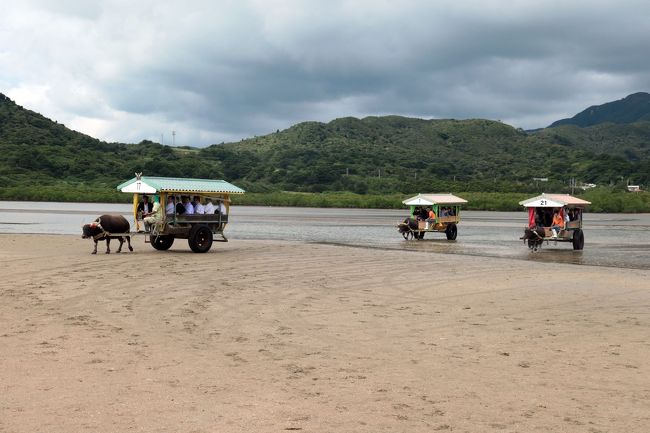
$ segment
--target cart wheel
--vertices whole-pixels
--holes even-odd
[[[191,229],[189,234],[188,243],[192,251],[198,253],[204,253],[208,251],[211,247],[213,240],[213,235],[211,229],[206,225],[203,224],[199,225],[194,225]]]
[[[457,236],[457,228],[456,224],[452,223],[450,223],[446,228],[445,232],[446,234],[447,240],[455,240]]]
[[[416,236],[418,240],[422,240],[424,238],[425,232],[426,231],[420,231],[416,233]]]
[[[584,234],[582,230],[580,229],[576,229],[573,234],[573,240],[572,238],[573,248],[575,250],[583,250],[584,246]]]
[[[150,242],[153,247],[158,250],[168,250],[172,245],[174,241],[174,236],[168,235],[160,235],[156,236],[151,234],[150,238]]]

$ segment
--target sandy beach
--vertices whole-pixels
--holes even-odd
[[[0,432],[374,432],[647,432],[650,424],[650,282],[650,271],[529,262],[494,258],[408,252],[279,241],[234,241],[216,244],[208,254],[193,254],[182,240],[168,252],[155,251],[140,238],[134,241],[134,253],[107,254],[90,255],[93,243],[75,236],[0,235],[0,259],[3,267],[0,300]]]

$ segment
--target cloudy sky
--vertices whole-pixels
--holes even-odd
[[[103,140],[133,143],[145,139],[172,144],[172,131],[176,131],[175,145],[201,146],[265,134],[308,120],[329,121],[339,117],[395,114],[423,118],[487,118],[526,129],[546,126],[559,118],[570,117],[589,106],[620,99],[637,91],[650,91],[650,2],[643,0],[600,1],[544,0],[387,0],[95,0],[0,0],[0,91],[24,107],[40,113],[71,128]]]

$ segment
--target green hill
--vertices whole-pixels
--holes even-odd
[[[542,187],[549,192],[567,190],[570,180],[600,184],[624,183],[627,179],[646,186],[650,178],[650,121],[630,124],[600,124],[585,128],[569,125],[543,129],[531,134],[496,121],[480,120],[428,120],[393,116],[337,119],[328,123],[304,122],[274,133],[237,142],[200,148],[176,148],[146,141],[137,144],[107,143],[69,129],[36,113],[20,107],[0,93],[0,198],[78,200],[115,199],[114,186],[141,171],[148,175],[190,177],[224,178],[252,191],[345,191],[380,194],[425,191],[470,191],[539,192],[541,187],[533,178],[547,177],[550,181]]]
[[[360,192],[443,190],[484,191],[531,191],[540,187],[531,179],[541,177],[550,178],[548,189],[565,189],[572,177],[583,182],[602,184],[621,182],[621,176],[646,184],[648,177],[650,123],[630,125],[623,134],[619,126],[586,128],[568,127],[546,129],[530,134],[499,122],[483,120],[427,120],[388,116],[361,119],[343,118],[328,123],[306,122],[276,133],[236,143],[210,147],[202,151],[224,161],[224,172],[230,177],[261,185],[275,186],[285,190],[302,191],[346,190]]]
[[[609,122],[620,124],[632,123],[642,121],[650,121],[650,94],[643,92],[639,92],[630,95],[623,99],[595,106],[592,106],[579,113],[572,118],[559,120],[549,126],[554,127],[564,125],[574,125],[582,127],[587,127]]]
[[[72,130],[35,112],[20,107],[4,95],[0,95],[0,198],[42,198],[52,194],[65,194],[58,199],[87,200],[97,199],[84,194],[98,194],[105,199],[115,197],[113,190],[118,183],[133,176],[134,171],[142,171],[152,174],[156,173],[168,176],[188,176],[191,172],[196,177],[220,177],[219,162],[201,158],[196,149],[174,148],[147,141],[137,144],[107,143]]]

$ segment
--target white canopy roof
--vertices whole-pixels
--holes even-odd
[[[591,204],[591,202],[577,198],[567,194],[546,194],[544,193],[538,196],[519,202],[519,204],[525,207],[551,207],[555,208],[567,206],[578,207],[584,207],[587,205]]]
[[[410,206],[428,206],[436,204],[454,205],[467,203],[467,201],[459,197],[452,194],[440,194],[432,193],[430,194],[419,194],[403,201],[403,204]]]

